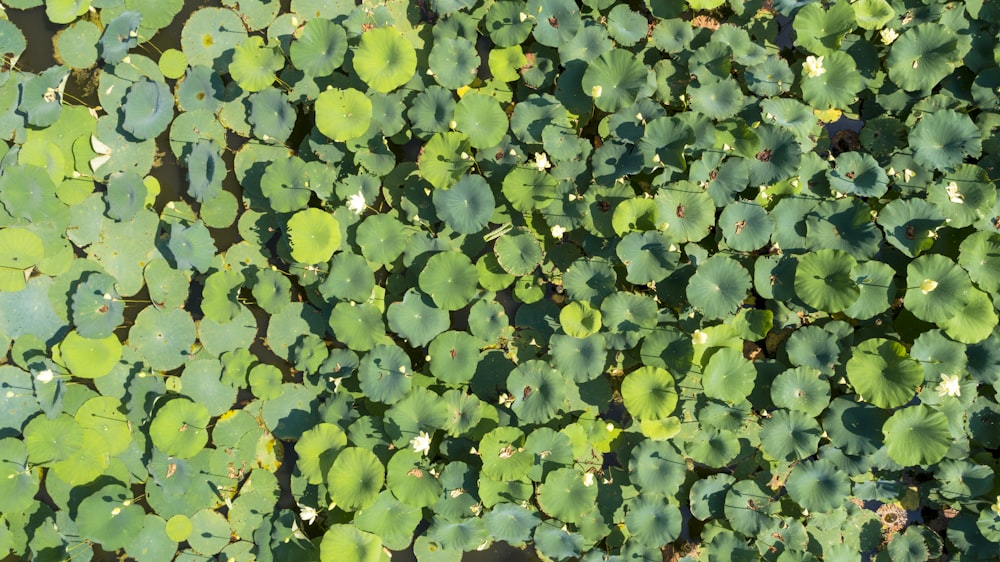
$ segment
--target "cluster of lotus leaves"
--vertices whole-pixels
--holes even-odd
[[[407,549],[421,562],[453,562],[499,541],[548,561],[774,560],[995,560],[1000,552],[1000,482],[995,482],[1000,444],[1000,209],[995,178],[1000,177],[1000,4],[978,0],[739,1],[485,0],[351,1],[10,0],[0,26],[0,393],[0,558],[82,560],[110,555],[145,562],[206,559],[376,562]]]

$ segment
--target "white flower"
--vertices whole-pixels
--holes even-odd
[[[949,375],[943,374],[941,377],[941,381],[936,388],[937,392],[939,396],[960,397],[961,390],[960,387],[960,375]]]
[[[520,22],[524,22],[529,17],[526,13],[522,12],[520,13],[519,14],[519,18]]]
[[[593,485],[595,479],[593,473],[588,472],[584,474],[583,481],[585,487],[589,487]]]
[[[596,86],[593,86],[591,92],[591,96],[594,98],[598,98],[601,96],[602,92],[602,86],[598,85],[594,85]]]
[[[425,455],[430,452],[431,437],[425,432],[421,431],[417,436],[410,440],[410,444],[413,448],[415,452]]]
[[[52,370],[48,369],[40,372],[36,375],[36,379],[43,384],[51,382],[53,380],[54,374]]]
[[[904,169],[903,173],[904,181],[909,182],[916,174],[917,173],[910,169]]]
[[[890,28],[885,28],[880,31],[880,36],[881,42],[885,45],[889,45],[895,41],[899,36],[899,35],[894,29]]]
[[[930,279],[925,279],[920,285],[920,289],[922,294],[926,295],[933,291],[937,288],[939,284],[937,281]]]
[[[300,510],[300,517],[304,523],[308,524],[312,524],[318,516],[316,509],[310,506],[302,506]]]
[[[826,69],[822,67],[824,56],[816,57],[811,55],[807,57],[803,67],[809,77],[817,77],[825,73]]]
[[[565,234],[566,230],[565,228],[559,225],[556,225],[551,228],[551,233],[554,239],[562,239],[563,235]]]
[[[693,334],[693,344],[703,345],[708,342],[708,334],[700,330],[696,330]]]
[[[964,195],[959,193],[957,184],[954,182],[950,182],[946,187],[946,191],[949,197],[950,202],[957,204],[964,204]]]
[[[350,196],[348,202],[348,208],[356,214],[360,215],[364,211],[366,204],[363,193],[360,189],[358,193]]]
[[[551,163],[548,161],[547,154],[543,152],[539,153],[535,153],[535,160],[534,164],[538,169],[539,171],[543,171],[551,167]]]

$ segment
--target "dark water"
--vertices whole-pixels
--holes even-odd
[[[17,67],[24,72],[40,72],[57,64],[53,44],[54,36],[66,26],[53,24],[46,18],[44,6],[27,10],[8,9],[6,13],[9,20],[21,30],[27,40],[27,48],[18,61]],[[169,201],[183,200],[185,175],[169,147],[168,136],[166,132],[157,140],[158,162],[151,173],[160,183],[161,191],[157,201],[158,212]],[[517,549],[498,541],[485,550],[465,554],[462,562],[535,562],[539,560],[531,548]],[[203,6],[223,6],[219,1],[188,1],[171,25],[159,31],[150,41],[160,49],[178,48],[184,23],[192,12]],[[74,103],[83,102],[90,106],[98,106],[95,77],[91,71],[73,72],[65,88],[66,98]],[[293,508],[294,504],[289,489],[290,470],[294,465],[294,452],[287,448],[289,454],[278,473],[283,493],[277,508]],[[239,239],[235,225],[229,229],[211,231],[221,251]],[[282,363],[261,342],[251,349],[262,361],[274,364]],[[416,558],[412,550],[393,552],[392,561],[415,562]],[[95,558],[101,560],[119,560],[116,555],[95,549]],[[238,195],[240,188],[231,173],[225,188]],[[157,60],[157,52],[140,46],[133,50]],[[227,153],[227,164],[232,170],[232,155]],[[259,326],[264,326],[264,317],[258,317]]]

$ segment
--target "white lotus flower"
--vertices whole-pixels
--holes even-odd
[[[360,215],[364,211],[366,204],[363,192],[359,190],[359,192],[350,196],[348,202],[348,208],[356,214]]]
[[[300,517],[305,524],[311,524],[315,521],[318,516],[316,509],[310,506],[302,506],[300,510]]]
[[[43,384],[51,382],[54,378],[54,374],[52,370],[48,369],[40,372],[36,375],[36,379]]]
[[[593,85],[591,92],[591,96],[594,98],[599,98],[601,95],[603,90],[601,85],[595,85],[594,87]]]
[[[950,202],[957,204],[964,204],[964,195],[959,193],[957,184],[954,182],[950,182],[946,187],[946,192],[949,197]]]
[[[537,167],[539,171],[544,171],[552,166],[548,159],[546,153],[542,152],[534,155],[535,159],[534,166]]]
[[[694,344],[703,345],[708,342],[708,334],[700,330],[695,330],[692,338]]]
[[[807,57],[803,67],[809,77],[817,77],[825,73],[826,69],[823,66],[823,56],[817,57],[811,55]]]
[[[566,229],[560,225],[556,225],[551,228],[551,233],[554,239],[562,239],[566,231]]]
[[[894,29],[890,28],[885,28],[880,31],[880,36],[881,42],[885,45],[889,45],[895,41],[899,36],[899,35]]]
[[[593,485],[595,480],[593,473],[588,472],[584,474],[583,481],[585,487],[589,487]]]
[[[926,295],[933,291],[937,288],[939,284],[937,281],[930,279],[925,279],[920,285],[920,289],[922,294]]]
[[[524,12],[520,12],[519,14],[519,18],[520,22],[524,22],[529,16],[525,13]]]
[[[941,376],[941,381],[936,388],[937,392],[939,396],[960,397],[961,390],[960,385],[960,375],[947,375],[945,374]]]
[[[429,454],[430,450],[431,438],[425,431],[421,431],[417,436],[410,440],[410,444],[413,448],[415,452],[425,455]]]
[[[109,147],[92,134],[91,137],[91,146],[94,152],[99,155],[89,160],[89,165],[94,172],[108,161],[110,160],[112,153],[111,147]]]

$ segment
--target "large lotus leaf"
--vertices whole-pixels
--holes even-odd
[[[752,252],[766,245],[770,240],[774,225],[773,219],[764,208],[754,202],[737,201],[726,206],[718,220],[721,229],[725,237],[726,243],[732,248],[739,251]]]
[[[165,255],[173,260],[175,266],[180,270],[195,269],[201,272],[205,272],[211,267],[211,263],[216,251],[215,243],[203,221],[199,220],[188,226],[178,222],[170,225],[170,235],[164,249]]]
[[[603,111],[612,113],[630,106],[647,90],[647,83],[650,71],[631,53],[622,49],[613,49],[589,64],[582,78],[582,89],[592,97],[596,106]]]
[[[469,155],[472,149],[470,142],[464,134],[456,132],[446,132],[434,135],[424,146],[418,162],[421,176],[436,188],[445,189],[452,187],[463,177],[465,172],[475,163]]]
[[[307,164],[301,159],[297,157],[277,159],[266,165],[263,174],[260,178],[260,186],[261,194],[267,197],[273,210],[282,213],[293,212],[306,207],[312,195],[309,185],[309,180]]]
[[[731,348],[722,348],[712,355],[705,367],[703,379],[703,384],[706,396],[723,400],[733,403],[737,403],[745,399],[753,390],[757,373],[753,363],[745,360],[741,352]]]
[[[760,438],[763,449],[767,454],[774,458],[785,461],[791,461],[804,459],[816,453],[820,439],[821,429],[815,419],[800,411],[777,410],[773,413],[771,418],[764,421],[761,427]]]
[[[187,68],[183,80],[177,87],[176,96],[179,108],[185,111],[208,110],[214,113],[218,110],[221,101],[224,97],[224,87],[221,77],[208,66],[197,65]]]
[[[174,98],[170,88],[162,81],[152,81],[145,78],[129,87],[123,107],[124,116],[122,127],[139,139],[149,139],[157,137],[166,130],[174,116],[173,112]]]
[[[621,392],[626,408],[633,417],[643,420],[655,420],[664,418],[673,413],[678,401],[678,395],[673,378],[666,369],[646,366],[628,374],[622,383]]]
[[[143,527],[145,512],[139,504],[133,502],[133,494],[126,488],[118,484],[111,484],[101,488],[81,501],[77,507],[79,532],[81,537],[98,543],[108,552],[124,547]]]
[[[565,333],[575,338],[585,338],[599,331],[601,327],[601,311],[586,301],[576,301],[568,304],[560,310],[559,319],[560,324]]]
[[[454,111],[457,106],[452,92],[437,85],[431,85],[413,97],[406,115],[411,127],[412,134],[420,138],[429,138],[432,134],[447,132],[450,128],[450,122],[454,120]]]
[[[746,297],[751,285],[750,275],[739,262],[723,255],[715,255],[700,263],[687,286],[686,293],[691,305],[700,310],[706,318],[723,318],[734,313]]]
[[[607,296],[614,292],[617,279],[616,273],[608,261],[598,258],[582,258],[572,263],[563,276],[563,286],[571,299],[599,303]]]
[[[854,10],[849,4],[833,4],[827,9],[818,4],[808,4],[797,12],[793,21],[793,27],[797,36],[797,43],[810,52],[820,55],[828,55],[838,51],[843,37],[857,26]]]
[[[117,16],[106,25],[100,43],[102,57],[108,64],[118,64],[127,56],[129,49],[137,45],[137,32],[141,19],[141,13],[133,11],[125,11]]]
[[[590,479],[578,469],[572,468],[560,468],[549,473],[545,480],[538,488],[537,500],[543,512],[562,521],[572,523],[581,521],[586,514],[595,508],[599,488],[592,475]]]
[[[186,159],[188,185],[187,189],[189,194],[197,201],[204,202],[215,198],[222,190],[222,184],[227,172],[225,164],[220,154],[220,150],[212,141],[201,140],[196,143],[188,153]]]
[[[958,315],[965,307],[971,295],[972,284],[967,273],[946,256],[934,254],[920,256],[907,265],[907,289],[904,299],[905,307],[917,317],[928,322],[943,323]]]
[[[250,111],[246,121],[252,126],[254,136],[266,142],[279,143],[285,142],[292,133],[297,116],[295,109],[289,100],[287,94],[275,88],[267,88],[249,97],[250,105]]]
[[[297,212],[288,220],[287,229],[292,258],[301,263],[315,264],[327,262],[335,251],[339,248],[341,241],[341,230],[337,221],[330,213],[315,208],[311,208]]]
[[[909,145],[913,151],[913,157],[917,164],[938,170],[950,170],[960,165],[966,157],[979,157],[982,151],[982,142],[981,133],[969,116],[950,109],[942,109],[931,113],[925,114],[911,131],[909,135]]]
[[[291,281],[281,272],[269,269],[258,270],[255,275],[256,279],[252,289],[252,294],[257,304],[269,314],[276,314],[290,302]]]
[[[506,386],[515,399],[511,407],[520,420],[529,423],[543,423],[553,418],[564,408],[568,384],[566,379],[557,371],[543,361],[531,360],[520,365],[509,374]]]
[[[946,221],[939,209],[924,199],[896,199],[890,202],[878,214],[877,220],[885,232],[887,241],[909,257],[915,257],[927,250],[933,245],[937,229],[944,225]]]
[[[478,274],[476,268],[465,255],[455,252],[439,252],[430,258],[419,276],[419,288],[431,298],[439,308],[448,311],[457,310],[466,306],[475,295],[478,285]]]
[[[678,252],[671,251],[670,237],[658,231],[648,231],[643,233],[632,232],[624,236],[617,246],[616,252],[628,271],[627,280],[631,283],[640,285],[663,280],[675,270],[680,256]]]
[[[532,14],[535,26],[532,32],[536,41],[541,44],[551,47],[559,47],[577,35],[581,28],[583,21],[580,14],[580,10],[576,3],[570,0],[530,0],[523,11]]]
[[[509,125],[507,116],[494,97],[472,92],[468,92],[458,103],[455,108],[454,119],[456,126],[456,130],[466,134],[471,145],[478,149],[483,149],[497,146],[507,133]]]
[[[888,176],[875,159],[868,154],[852,151],[839,154],[835,162],[835,168],[830,169],[826,174],[831,189],[838,192],[867,197],[881,197],[886,193],[888,184]]]
[[[1000,320],[993,306],[990,297],[985,293],[976,289],[970,289],[965,307],[958,314],[944,321],[941,325],[949,337],[963,343],[970,344],[979,342],[990,336]]]
[[[374,274],[364,258],[356,254],[347,252],[341,252],[336,254],[330,263],[329,270],[327,277],[319,287],[320,292],[324,297],[361,302],[367,300],[372,294],[375,283]]]
[[[368,450],[358,447],[347,447],[337,455],[327,475],[328,489],[331,498],[342,510],[353,511],[365,508],[373,504],[376,500],[385,480],[385,469],[375,454]]]
[[[389,266],[393,263],[406,248],[408,239],[412,234],[412,230],[407,228],[396,218],[389,214],[375,214],[366,218],[358,227],[356,233],[356,241],[364,256],[369,262]]]
[[[59,350],[62,360],[73,375],[78,377],[90,379],[107,376],[122,357],[122,344],[113,334],[97,339],[84,338],[74,331],[68,333],[59,345]]]
[[[381,562],[383,558],[382,541],[378,535],[360,530],[353,525],[343,524],[334,524],[329,527],[324,534],[321,541],[319,558],[321,562]]]
[[[196,335],[196,328],[189,312],[181,309],[164,310],[150,305],[139,312],[128,334],[128,344],[137,350],[150,367],[160,370],[170,370],[181,366],[191,354]]]
[[[525,437],[523,431],[515,427],[499,427],[484,435],[479,444],[478,450],[483,463],[482,473],[487,477],[503,481],[514,481],[526,475],[534,464],[534,454],[524,451]]]
[[[449,189],[436,189],[433,193],[433,200],[436,213],[451,229],[461,234],[473,234],[479,232],[487,225],[495,210],[496,202],[492,190],[483,177],[479,175],[465,175]]]
[[[849,455],[866,455],[874,452],[882,446],[881,428],[888,415],[885,411],[864,402],[855,402],[845,397],[838,397],[833,400],[822,417],[823,428],[832,443]]]
[[[840,348],[835,334],[818,326],[805,326],[794,331],[786,342],[786,351],[792,365],[808,367],[829,375],[833,374],[835,369],[840,363]]]
[[[879,250],[883,241],[883,234],[872,221],[870,208],[857,198],[841,198],[833,200],[826,200],[805,213],[806,235],[805,246],[812,250],[829,249],[841,250],[860,260],[873,258]],[[786,246],[777,241],[783,250],[792,250],[794,245]]]
[[[685,461],[672,444],[666,441],[645,440],[633,449],[628,465],[629,474],[632,484],[639,486],[641,491],[667,496],[671,496],[677,493],[684,481],[687,471]]]
[[[123,323],[125,304],[121,301],[115,286],[114,279],[107,275],[94,273],[88,276],[76,288],[71,300],[71,304],[73,323],[76,327],[79,335],[85,338],[101,339],[111,336],[116,328]]]
[[[43,259],[45,251],[42,239],[32,231],[17,227],[0,228],[0,291],[19,291],[25,288],[26,282],[25,270],[30,269]]]
[[[678,507],[655,495],[646,496],[641,494],[630,502],[627,514],[625,518],[625,525],[633,538],[648,547],[658,548],[677,539],[680,534],[683,517]]]
[[[400,301],[390,304],[386,315],[389,327],[394,332],[407,340],[410,345],[418,347],[426,346],[439,334],[446,330],[450,324],[450,319],[447,311],[437,307],[430,297],[411,288],[407,292]]]
[[[128,449],[132,441],[131,429],[124,413],[120,410],[121,405],[118,399],[110,396],[100,396],[89,399],[78,408],[74,416],[78,423],[86,430],[90,430],[99,434],[106,445],[107,454],[113,457],[119,455]]]
[[[447,331],[436,337],[429,347],[430,367],[431,373],[440,380],[450,384],[463,384],[468,382],[474,374],[479,361],[480,343],[478,339],[465,332],[453,331]]]
[[[523,276],[531,274],[543,259],[542,247],[532,232],[526,229],[520,228],[506,233],[496,241],[494,249],[498,262],[505,271],[516,276]]]
[[[953,440],[950,432],[948,419],[946,415],[925,405],[918,405],[898,410],[886,421],[882,429],[888,454],[891,459],[902,466],[931,465],[940,461],[946,454]]]
[[[391,27],[383,27],[369,30],[362,34],[360,45],[354,55],[353,63],[355,71],[361,79],[377,92],[387,93],[401,86],[410,80],[416,71],[417,57],[414,48],[397,30]]]
[[[830,399],[830,386],[827,381],[819,377],[819,373],[807,367],[799,367],[794,369],[790,369],[777,376],[771,384],[771,396],[776,406],[801,411],[811,416],[816,416],[822,413],[829,403]]]
[[[799,258],[795,274],[795,293],[805,303],[819,310],[830,312],[838,312],[849,307],[858,299],[860,291],[851,270],[858,264],[849,253],[839,250],[825,249],[809,253]]]
[[[153,444],[161,451],[168,455],[184,459],[193,457],[204,448],[208,441],[208,426],[210,415],[205,407],[186,398],[175,398],[165,403],[157,410],[149,427],[149,434]]]
[[[474,43],[463,37],[437,37],[428,57],[429,69],[435,80],[442,86],[452,90],[464,87],[475,79],[481,62]]]
[[[414,530],[421,520],[421,509],[403,503],[394,498],[390,491],[383,491],[379,496],[376,502],[369,507],[357,512],[354,523],[358,529],[375,534],[380,538],[387,548],[395,550],[404,550],[409,546],[412,540]],[[334,559],[340,561],[339,555]]]
[[[852,355],[846,366],[849,379],[859,395],[869,402],[881,408],[895,408],[907,404],[913,397],[917,388],[924,380],[923,369],[920,364],[909,356],[903,346],[897,342],[879,338],[874,338],[865,341],[854,347]]]
[[[735,116],[743,107],[746,101],[739,83],[735,79],[725,78],[720,80],[716,79],[704,82],[692,81],[687,90],[687,95],[691,100],[691,108],[696,111],[712,119],[720,120]]]
[[[806,460],[796,466],[788,477],[785,486],[790,496],[802,507],[812,512],[829,512],[841,506],[846,497],[850,495],[851,483],[847,475],[837,469],[832,462],[825,460],[810,461]]]
[[[378,344],[361,360],[358,376],[361,388],[369,399],[387,404],[392,404],[402,399],[409,391],[411,387],[413,374],[410,359],[400,347],[388,344]]]
[[[337,455],[347,444],[347,437],[343,430],[337,425],[329,423],[321,423],[303,433],[295,447],[297,457],[296,466],[311,484],[321,484],[329,472]]]
[[[354,88],[339,91],[328,87],[316,100],[316,128],[322,133],[333,140],[341,142],[356,139],[367,132],[372,120],[372,100]]]
[[[803,71],[801,86],[803,94],[803,101],[818,109],[846,109],[852,105],[856,95],[863,90],[864,84],[862,76],[857,67],[855,59],[843,52],[837,51],[825,55],[821,66],[826,71],[816,77]]]
[[[533,24],[531,20],[520,18],[520,14],[526,12],[523,2],[509,1],[500,1],[491,5],[483,21],[484,29],[488,34],[493,43],[500,47],[513,47],[521,44],[530,35]]]
[[[715,206],[710,196],[703,190],[693,183],[682,181],[660,190],[655,198],[658,210],[657,219],[660,229],[665,231],[668,236],[677,243],[692,241],[697,242],[706,237],[715,222]]]
[[[181,47],[191,66],[200,65],[211,66],[219,73],[226,73],[231,62],[236,48],[247,40],[247,32],[242,20],[236,12],[230,9],[211,7],[197,9],[185,24],[181,34]]]
[[[550,349],[553,365],[562,372],[566,374],[575,382],[580,383],[595,379],[604,371],[607,360],[607,348],[605,338],[598,333],[582,339],[570,336],[554,335],[550,341]]]
[[[289,47],[289,53],[291,61],[294,65],[308,75],[316,77],[328,76],[342,64],[347,50],[347,34],[342,26],[328,19],[322,18],[317,18],[308,20]]]
[[[889,78],[902,89],[906,91],[928,91],[953,71],[956,66],[960,65],[963,56],[961,43],[955,31],[940,22],[919,24],[905,31],[892,45],[886,60]]]
[[[488,512],[483,515],[483,521],[486,528],[495,540],[506,542],[513,546],[521,545],[531,540],[532,531],[541,523],[538,514],[519,505],[508,503],[502,503],[495,506]]]
[[[952,172],[946,174],[928,189],[928,200],[940,209],[943,214],[948,217],[950,228],[963,228],[974,224],[990,214],[996,202],[996,187],[989,181],[986,171],[978,166],[967,164],[961,164]]]
[[[698,440],[685,443],[685,453],[696,462],[714,468],[722,468],[728,466],[739,455],[741,448],[739,440],[734,432],[728,430],[706,429]]]

